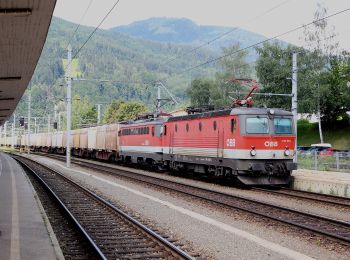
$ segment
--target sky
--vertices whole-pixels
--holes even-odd
[[[320,3],[328,9],[328,15],[332,14],[345,9],[350,8],[350,0],[217,0],[213,1],[207,0],[121,0],[102,25],[101,28],[106,29],[117,26],[129,24],[133,22],[147,19],[153,17],[162,17],[187,18],[192,20],[201,25],[216,25],[232,27],[237,26],[250,31],[261,34],[267,37],[272,37],[304,24],[306,24],[314,20],[314,13]],[[54,15],[73,22],[95,27],[117,0],[57,0]],[[334,26],[334,30],[337,35],[334,40],[339,42],[341,48],[350,51],[350,37],[349,32],[350,10],[327,20],[330,26]],[[300,46],[304,46],[303,37],[303,29],[279,38],[281,39]],[[90,6],[84,18],[82,17],[90,3]]]

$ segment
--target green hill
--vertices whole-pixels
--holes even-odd
[[[238,28],[220,26],[200,25],[197,24],[191,20],[184,18],[170,18],[156,17],[145,20],[132,23],[128,25],[120,26],[111,29],[111,30],[124,33],[128,35],[143,39],[159,42],[167,43],[184,44],[195,46],[199,46],[204,43],[211,42],[205,47],[217,52],[221,50],[222,47],[227,47],[231,45],[239,43],[241,47],[246,47],[256,43],[267,39],[265,36]],[[249,49],[248,61],[256,60],[258,56],[254,49]],[[211,41],[219,36],[225,34],[224,36],[212,42]],[[232,32],[226,34],[229,30]]]
[[[156,91],[154,87],[154,81],[164,79],[165,84],[180,102],[187,101],[186,90],[192,77],[212,77],[219,68],[214,64],[203,67],[190,73],[182,73],[184,69],[203,62],[211,58],[215,57],[215,53],[206,49],[200,50],[191,56],[182,55],[193,48],[185,45],[154,42],[135,38],[110,30],[98,30],[75,59],[73,65],[74,75],[83,78],[109,80],[107,81],[73,81],[73,97],[76,93],[81,97],[88,97],[92,103],[108,103],[115,99],[140,100],[153,107]],[[76,27],[76,24],[54,17],[51,24],[44,49],[31,82],[32,90],[32,100],[33,104],[32,115],[36,117],[47,117],[48,113],[53,114],[54,105],[65,99],[65,87],[64,72],[67,55],[66,47],[70,38]],[[73,56],[94,28],[81,26],[71,41]],[[16,115],[24,115],[26,110],[26,94],[17,108]],[[175,56],[179,58],[170,62]]]

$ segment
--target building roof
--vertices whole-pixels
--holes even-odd
[[[230,109],[218,110],[202,113],[186,115],[182,116],[170,117],[167,122],[173,122],[175,121],[188,120],[206,118],[222,116],[231,115],[268,115],[268,114],[271,109],[269,108],[255,108],[239,107],[235,107],[237,108]],[[275,115],[284,116],[293,116],[292,112],[287,111],[273,108],[274,112]]]
[[[12,114],[26,89],[33,74],[44,45],[56,2],[56,0],[6,0],[0,2],[0,29],[1,33],[0,42],[0,124],[1,126]]]

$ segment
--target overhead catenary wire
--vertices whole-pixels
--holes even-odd
[[[229,53],[218,57],[213,59],[207,60],[207,61],[192,67],[186,69],[178,73],[178,74],[182,74],[193,70],[208,64],[215,62],[232,55],[243,51],[260,45],[262,44],[286,35],[299,30],[303,28],[307,27],[315,23],[323,20],[328,19],[337,15],[350,11],[350,8],[347,8],[332,14],[319,19],[314,20],[305,25],[302,25],[279,34],[269,38],[256,43]]]
[[[106,14],[99,23],[89,35],[87,39],[85,41],[79,48],[77,52],[76,52],[72,58],[72,62],[75,59],[80,52],[85,46],[90,39],[91,39],[94,34],[100,27],[110,14],[118,4],[120,1],[121,0],[117,0],[112,6]],[[58,81],[59,80],[63,78],[57,78],[53,86],[56,86]],[[65,67],[64,70],[65,72],[66,70],[71,63],[70,61]],[[87,9],[88,11],[88,8]]]
[[[237,26],[223,33],[218,34],[218,35],[211,39],[207,41],[206,41],[200,45],[189,50],[179,55],[177,55],[173,58],[170,59],[163,63],[164,64],[168,64],[174,61],[179,58],[192,53],[204,47],[209,45],[214,42],[239,29],[242,25],[241,26]],[[291,0],[286,0],[272,7],[256,16],[246,22],[247,23],[249,23],[257,19],[262,17],[276,9],[284,5]]]
[[[85,46],[87,43],[109,15],[120,1],[121,0],[117,0],[108,12],[101,21],[90,34],[86,40],[72,57],[72,60],[76,58],[77,56]],[[251,19],[249,22],[254,20],[274,10],[290,1],[291,0],[286,0],[271,8],[270,8],[261,14]],[[226,32],[217,36],[213,39],[206,43],[204,44],[210,44],[213,42],[238,29],[238,27],[236,27]],[[82,20],[86,14],[92,2],[92,0],[90,0],[90,2],[83,15],[81,19]],[[71,37],[71,39],[80,26],[80,23],[75,30],[75,31]],[[200,46],[190,51],[192,52],[202,47]],[[71,64],[69,63],[66,65],[64,71]],[[53,84],[56,85],[56,84],[57,83]]]
[[[121,0],[117,0],[112,6],[106,14],[99,23],[89,35],[87,39],[85,41],[80,47],[77,52],[76,52],[72,58],[72,61],[75,59],[80,52],[85,46],[92,37],[94,34],[100,27],[110,14],[118,4],[120,1]],[[60,85],[63,83],[59,84],[58,85],[58,81],[64,78],[60,77],[56,79],[56,81],[51,85],[54,86]],[[68,62],[64,69],[65,72],[69,66],[71,65],[71,62]],[[90,2],[87,8],[83,16],[83,17],[86,15],[87,11],[90,7],[91,3]],[[79,24],[77,28],[81,27],[80,26]],[[78,29],[74,30],[77,31],[77,30]]]
[[[71,42],[75,34],[76,34],[80,27],[82,22],[84,19],[87,13],[90,8],[93,1],[94,0],[90,0],[83,14],[80,19],[80,20],[72,34],[70,36],[67,44],[65,48],[66,50],[68,47],[70,43],[71,45]]]
[[[95,33],[100,27],[111,13],[119,3],[120,1],[121,0],[117,0],[112,6],[106,14],[99,23],[89,35],[87,39],[85,41],[78,49],[75,53],[72,58],[73,61],[81,51],[89,41]],[[70,64],[69,62],[65,68],[66,69]]]
[[[64,49],[66,50],[71,42],[74,36],[77,32],[81,25],[81,24],[87,13],[90,8],[91,4],[92,4],[93,0],[90,0],[86,8],[77,25],[75,29],[71,34],[68,39],[70,39],[66,42],[68,42],[65,48]],[[53,54],[52,56],[47,57],[48,60],[49,58],[49,60],[54,58]],[[49,65],[48,62],[47,64]]]

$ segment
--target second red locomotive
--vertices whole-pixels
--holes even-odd
[[[296,165],[293,161],[295,144],[294,122],[292,113],[284,110],[259,108],[239,107],[229,109],[176,117],[166,117],[162,116],[150,119],[138,120],[127,124],[121,125],[119,134],[120,148],[119,155],[122,161],[151,164],[163,168],[167,168],[178,171],[191,171],[202,174],[226,177],[234,177],[246,185],[287,185],[290,181],[290,175],[292,170],[296,169]]]

